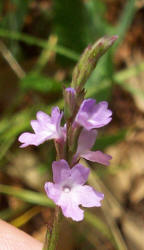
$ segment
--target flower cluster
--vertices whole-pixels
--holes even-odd
[[[59,160],[52,163],[53,179],[54,183],[50,182],[45,183],[45,189],[47,196],[55,202],[55,204],[61,207],[64,216],[69,217],[76,221],[82,220],[84,216],[84,211],[78,206],[81,205],[84,207],[97,207],[101,206],[101,201],[104,197],[104,194],[98,192],[88,185],[84,185],[87,181],[90,170],[79,163],[80,158],[84,158],[90,161],[99,163],[108,166],[111,158],[112,157],[100,151],[90,151],[96,140],[98,129],[108,124],[111,120],[112,112],[108,108],[108,103],[103,101],[98,103],[93,99],[86,99],[82,101],[78,108],[76,114],[75,112],[77,103],[76,102],[76,91],[72,88],[67,88],[65,91],[65,102],[68,108],[68,117],[64,126],[61,126],[61,120],[63,116],[63,112],[60,112],[59,107],[54,107],[50,116],[40,110],[37,114],[37,120],[32,120],[31,123],[34,133],[27,132],[20,135],[19,140],[22,144],[21,147],[25,147],[31,145],[37,146],[49,140],[54,140],[56,144],[62,146],[63,150],[63,154],[60,154]],[[69,150],[70,158],[67,155],[67,146]]]

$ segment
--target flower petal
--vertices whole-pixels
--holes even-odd
[[[63,112],[60,113],[60,111],[58,107],[54,107],[52,110],[51,119],[52,123],[56,125],[56,130],[59,138],[60,137],[63,135],[62,128],[60,126],[61,121],[63,114]]]
[[[94,106],[96,101],[93,99],[89,99],[91,98],[84,100],[81,105],[75,119],[75,123],[76,122],[82,126],[86,129],[89,130],[89,126],[92,124],[89,124],[88,120],[90,115],[91,115],[91,114],[93,107]]]
[[[57,204],[60,206],[65,217],[71,218],[76,221],[80,221],[83,220],[84,216],[84,212],[83,210],[79,208],[78,204],[76,203],[72,200],[70,195],[67,196],[67,198],[65,194],[63,198],[63,195]]]
[[[26,133],[22,133],[19,137],[18,140],[22,143],[24,143],[20,146],[21,148],[26,147],[30,145],[34,145],[37,146],[44,142],[45,140],[45,138],[40,137],[32,133],[24,132]]]
[[[61,117],[61,114],[59,108],[57,106],[53,108],[51,114],[51,118],[53,123],[57,123],[58,122],[60,117]]]
[[[80,135],[78,142],[78,146],[77,153],[78,155],[85,152],[86,151],[91,149],[95,142],[97,134],[97,131],[95,130],[90,130],[90,131],[83,129]]]
[[[84,112],[89,112],[87,113],[91,112],[91,109],[92,111],[94,104],[95,106],[96,100],[95,99],[87,98],[89,99],[85,99],[82,103],[80,107],[80,108],[79,112],[83,111]]]
[[[95,152],[91,151],[88,151],[86,152],[82,154],[81,153],[81,157],[82,157],[90,161],[95,162],[108,166],[110,163],[109,161],[113,158],[111,156],[104,153],[100,151],[93,151]]]
[[[64,181],[68,178],[69,178],[70,174],[71,173],[70,168],[67,162],[68,161],[66,161],[62,159],[63,160],[55,161],[54,161],[52,165],[53,173],[53,179],[55,183],[60,183]]]
[[[56,185],[50,182],[45,183],[45,186],[44,186],[47,196],[51,199],[57,204],[57,203],[59,199],[61,194],[61,190],[59,188],[58,189]]]
[[[49,139],[50,136],[50,140],[52,138],[56,138],[57,136],[56,124],[53,122],[51,117],[45,113],[41,111],[38,111],[36,117],[37,115],[37,121],[34,122],[34,121],[31,122],[32,128],[33,126],[34,132],[35,130],[37,134],[45,134],[46,137],[47,135]],[[35,123],[37,122],[38,124]]]
[[[92,207],[97,206],[95,207],[100,207],[101,205],[100,201],[103,200],[104,196],[105,195],[97,191],[90,186],[87,185],[81,186],[80,185],[75,188],[75,195],[77,195],[78,203],[85,207]]]
[[[70,206],[70,204],[67,206],[61,206],[62,211],[65,217],[71,218],[75,221],[79,221],[83,220],[84,216],[84,211],[81,209],[80,209],[78,205],[74,205],[72,202]]]
[[[49,123],[51,119],[50,116],[42,111],[38,111],[36,115],[38,121],[42,123]]]
[[[41,130],[41,126],[40,126],[38,121],[36,120],[32,120],[31,123],[31,125],[35,133],[39,133]]]
[[[87,168],[80,164],[76,164],[71,170],[71,175],[69,179],[70,181],[71,182],[75,184],[79,184],[82,185],[87,181],[90,170],[91,169]]]
[[[95,125],[94,127],[97,128],[107,125],[112,119],[111,114],[112,116],[112,111],[108,109],[108,103],[104,101],[102,102],[101,102],[95,105],[93,112],[94,112],[92,119],[92,120]]]

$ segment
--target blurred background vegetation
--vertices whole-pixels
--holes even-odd
[[[108,100],[113,111],[113,120],[107,128],[101,130],[94,148],[102,150],[113,156],[110,168],[91,164],[92,172],[88,182],[105,193],[105,200],[101,209],[86,209],[85,221],[78,223],[73,223],[69,220],[63,220],[62,224],[58,250],[90,250],[94,249],[103,250],[123,249],[138,250],[144,249],[143,245],[144,225],[144,113],[144,6],[144,0],[14,0],[0,0],[0,135],[0,217],[27,232],[43,242],[47,223],[52,224],[53,204],[45,196],[43,186],[45,181],[51,179],[51,164],[55,157],[54,145],[50,141],[38,147],[31,147],[24,149],[20,149],[17,139],[21,132],[30,130],[30,120],[35,118],[35,114],[39,109],[49,113],[54,105],[58,105],[63,109],[62,87],[70,84],[72,71],[82,52],[86,46],[102,36],[117,34],[119,38],[115,45],[103,56],[86,85],[87,97],[94,97],[97,101]]]

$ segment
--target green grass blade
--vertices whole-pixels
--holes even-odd
[[[122,41],[126,33],[126,32],[129,28],[132,22],[136,9],[135,4],[135,0],[128,0],[123,11],[122,15],[121,15],[117,25],[114,29],[111,30],[112,34],[116,33],[119,37],[119,38],[117,42],[113,47],[114,48],[116,48]]]
[[[7,185],[0,184],[0,193],[8,195],[16,196],[15,197],[29,203],[44,206],[54,207],[54,203],[49,199],[47,197],[45,194],[32,191],[30,191],[23,189],[14,187]]]
[[[42,39],[31,36],[24,33],[22,33],[14,31],[7,30],[0,28],[0,37],[11,39],[24,42],[30,45],[34,45],[43,48],[48,48],[47,41],[46,41]],[[79,59],[79,55],[75,52],[62,46],[55,45],[57,46],[48,49],[52,49],[51,50],[74,61],[77,61]]]

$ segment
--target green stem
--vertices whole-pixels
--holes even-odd
[[[47,226],[47,229],[45,239],[44,245],[42,249],[43,250],[47,250],[48,249],[48,245],[50,240],[50,232]]]
[[[57,246],[58,237],[59,233],[59,227],[60,213],[60,209],[58,206],[55,208],[55,212],[53,225],[52,229],[49,229],[47,228],[46,236],[44,245],[43,250],[55,250]]]
[[[58,238],[59,232],[59,228],[60,212],[60,208],[57,206],[55,209],[55,213],[53,226],[51,235],[49,245],[47,249],[48,250],[55,250],[57,245]]]

